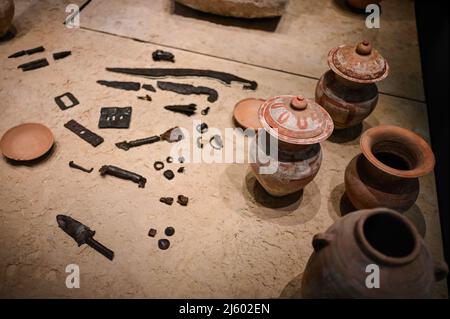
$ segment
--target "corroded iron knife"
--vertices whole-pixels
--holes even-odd
[[[78,221],[68,216],[63,215],[59,215],[56,217],[59,227],[76,241],[79,246],[86,244],[93,248],[100,253],[110,260],[113,260],[114,256],[114,252],[104,246],[93,238],[95,235],[95,231],[93,231],[88,227],[84,225]]]

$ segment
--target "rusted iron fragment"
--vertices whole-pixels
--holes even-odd
[[[187,206],[189,201],[189,198],[183,195],[179,195],[178,198],[177,202],[181,205],[183,206]]]
[[[167,170],[162,174],[169,180],[170,180],[174,179],[175,175],[173,171],[171,170]]]
[[[97,83],[104,86],[112,88],[130,91],[139,91],[141,87],[141,84],[137,82],[132,82],[114,81],[98,80]]]
[[[71,51],[63,51],[61,52],[57,52],[53,54],[53,56],[54,60],[58,60],[62,59],[71,55]]]
[[[79,246],[86,244],[93,248],[100,253],[110,260],[113,260],[114,256],[114,252],[104,246],[93,238],[96,232],[92,230],[78,221],[68,216],[63,215],[59,215],[56,217],[58,225],[62,230],[76,241]]]
[[[190,116],[194,115],[196,112],[197,108],[196,104],[190,104],[188,105],[173,105],[165,106],[164,108],[167,110],[177,113],[186,114],[184,115]]]
[[[90,144],[95,147],[99,145],[104,142],[104,139],[100,136],[94,133],[83,126],[74,120],[72,120],[67,123],[64,126],[71,131]]]
[[[131,119],[132,111],[132,107],[126,107],[122,108],[116,107],[103,107],[101,111],[99,122],[99,128],[103,129],[108,128],[118,128],[125,129],[129,128]]]
[[[161,199],[160,197],[160,202],[166,204],[170,206],[174,203],[174,198],[170,197],[162,197]]]
[[[152,229],[149,230],[148,235],[150,237],[155,237],[157,233],[157,230],[152,228]]]
[[[73,162],[75,161],[70,161],[69,166],[72,168],[80,170],[87,173],[92,173],[94,169],[95,168],[87,169],[75,163]]]
[[[219,96],[217,91],[211,88],[200,86],[197,87],[189,84],[178,83],[170,82],[158,81],[157,84],[158,88],[165,91],[169,91],[185,95],[190,95],[194,94],[199,95],[208,95],[208,100],[211,104],[217,101]]]
[[[152,78],[181,77],[202,77],[211,78],[219,80],[224,83],[229,85],[233,82],[239,82],[244,84],[243,88],[247,90],[256,90],[258,85],[256,81],[251,81],[229,73],[217,71],[207,70],[194,69],[182,68],[106,68],[107,71],[132,75],[149,77]]]
[[[43,58],[44,59],[40,59],[25,63],[18,66],[18,68],[22,69],[22,71],[29,71],[44,67],[48,66],[49,64],[47,59]]]
[[[147,181],[147,179],[140,175],[123,169],[121,168],[109,165],[105,165],[101,167],[100,172],[101,176],[110,175],[119,178],[132,181],[133,182],[138,184],[140,189],[141,188],[145,188],[145,185]]]
[[[72,93],[68,92],[64,94],[56,97],[54,99],[56,103],[59,107],[63,111],[78,105],[80,104],[79,102]],[[63,100],[64,97],[66,97],[70,100],[72,104],[67,106]]]
[[[152,53],[152,57],[154,61],[162,61],[175,62],[175,55],[170,52],[161,50],[157,50]]]

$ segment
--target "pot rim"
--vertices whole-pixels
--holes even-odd
[[[355,229],[355,236],[360,247],[368,256],[385,265],[398,266],[408,264],[415,260],[420,253],[421,245],[419,240],[420,236],[417,230],[411,221],[398,212],[388,208],[377,208],[375,209],[359,211],[368,213],[364,215],[356,222]],[[409,229],[414,241],[414,248],[409,255],[402,257],[393,257],[385,255],[371,245],[365,236],[364,229],[365,222],[371,217],[375,215],[380,215],[382,214],[387,215],[400,221]]]
[[[407,129],[396,126],[388,125],[381,125],[370,129],[365,132],[360,139],[360,147],[364,156],[366,157],[369,162],[382,171],[391,175],[403,178],[417,178],[428,174],[434,169],[435,159],[433,152],[427,142],[417,134]],[[412,154],[418,155],[416,159],[418,163],[416,164],[414,168],[407,170],[402,170],[391,167],[378,160],[372,150],[374,145],[383,141],[389,141],[407,145],[406,147],[410,150]],[[388,133],[389,139],[384,138]]]

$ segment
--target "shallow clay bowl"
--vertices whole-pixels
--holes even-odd
[[[260,107],[266,100],[260,99],[250,98],[239,101],[236,105],[234,109],[234,118],[239,125],[245,129],[249,129],[247,128],[258,130],[256,129],[262,128],[258,115],[258,111]]]
[[[41,124],[31,123],[26,123],[9,129],[3,136],[0,141],[0,148],[4,156],[15,161],[29,161],[37,159],[47,153],[53,145],[54,141],[54,137],[49,128]]]

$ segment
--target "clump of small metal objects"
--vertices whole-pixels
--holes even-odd
[[[175,174],[172,169],[168,169],[163,172],[164,177],[169,180],[173,180],[175,178]],[[156,161],[153,165],[156,171],[160,171],[164,169],[166,167],[165,166],[164,162],[160,161]],[[174,163],[174,159],[170,156],[166,158],[166,160],[167,164],[171,164]],[[179,173],[184,173],[185,171],[185,167],[181,167],[176,171]],[[185,159],[183,156],[178,159],[178,163],[184,163]]]
[[[33,70],[48,66],[50,64],[46,58],[37,59],[32,61],[21,64],[16,68],[22,69],[24,72]],[[44,52],[45,48],[42,46],[26,50],[22,50],[10,55],[8,58],[17,58],[25,56],[29,56],[35,54]],[[64,58],[71,55],[71,51],[63,51],[59,52],[53,53],[53,59],[56,61]]]
[[[161,250],[167,250],[170,246],[170,241],[167,239],[163,238],[158,240],[158,248]],[[175,229],[172,227],[167,227],[164,232],[164,234],[168,237],[172,237],[175,233]],[[157,233],[158,233],[156,229],[152,228],[151,228],[148,233],[148,236],[154,238],[156,237]]]

